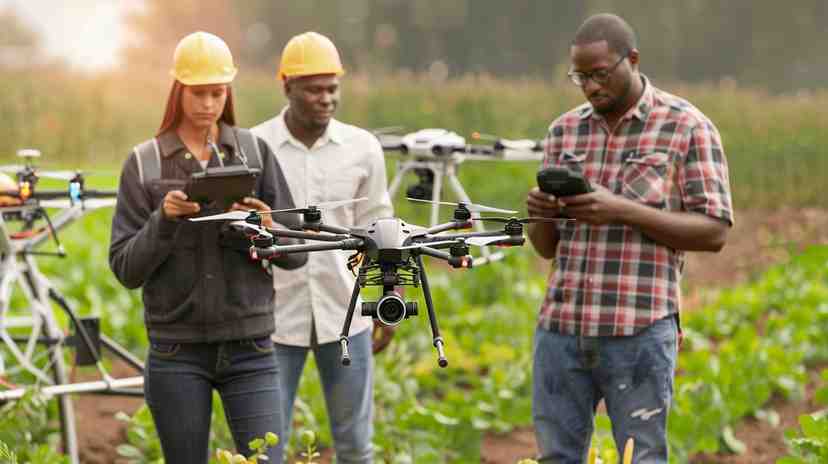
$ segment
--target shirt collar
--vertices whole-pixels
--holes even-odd
[[[653,88],[648,79],[644,74],[640,74],[641,79],[644,86],[642,94],[634,106],[630,108],[626,114],[621,118],[622,120],[634,117],[640,120],[644,120],[653,106],[654,93]],[[591,104],[586,103],[580,111],[580,115],[581,119],[585,119],[594,115],[594,110]]]
[[[165,159],[181,151],[188,149],[180,138],[174,129],[161,134],[157,137],[161,154]],[[233,127],[222,121],[219,121],[219,138],[218,142],[227,152],[231,154],[235,153],[236,142]]]
[[[275,146],[280,146],[286,142],[288,142],[295,146],[307,149],[305,145],[290,133],[285,121],[285,117],[289,106],[285,106],[277,117],[274,133],[274,138]],[[314,148],[319,148],[330,142],[342,145],[344,141],[342,130],[342,124],[332,117],[325,131],[319,139],[314,143]]]

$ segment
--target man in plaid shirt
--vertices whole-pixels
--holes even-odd
[[[635,440],[635,463],[667,463],[666,421],[671,400],[679,333],[680,280],[686,251],[720,251],[733,221],[727,164],[717,129],[709,119],[687,101],[657,89],[639,71],[640,55],[633,30],[622,18],[604,13],[588,18],[578,31],[569,51],[572,67],[568,77],[582,90],[588,102],[560,116],[550,126],[544,166],[559,166],[582,173],[592,186],[592,193],[556,198],[534,188],[526,198],[530,216],[556,217],[562,214],[575,220],[534,224],[528,229],[531,242],[541,256],[555,260],[534,340],[533,415],[541,462],[578,463],[585,461],[593,429],[593,415],[599,400],[604,399],[617,445],[622,448],[629,437]]]

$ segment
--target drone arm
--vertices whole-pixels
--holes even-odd
[[[463,238],[497,236],[504,235],[504,230],[493,230],[491,231],[470,232],[462,233],[451,234],[435,235],[428,235],[426,236],[428,240],[440,241],[445,240],[451,240]]]
[[[343,234],[322,234],[315,232],[307,232],[285,229],[267,229],[276,237],[280,237],[293,238],[307,240],[332,242],[336,242],[349,239],[351,235]]]
[[[327,243],[275,246],[265,248],[251,247],[250,252],[253,257],[257,259],[269,259],[278,255],[294,253],[333,250],[355,250],[361,248],[364,242],[360,239],[349,239],[336,242]]]
[[[319,232],[326,232],[332,234],[345,235],[349,235],[351,231],[347,228],[343,227],[326,224],[319,222],[306,222],[302,224],[302,229],[314,231]]]
[[[420,255],[424,255],[439,259],[446,261],[454,268],[468,268],[472,266],[473,260],[468,256],[461,256],[457,257],[453,256],[449,253],[425,246],[417,249],[418,253],[417,257],[421,260]]]
[[[450,222],[436,225],[425,230],[426,235],[435,234],[449,230],[455,230],[464,229],[472,227],[471,221],[452,221]]]

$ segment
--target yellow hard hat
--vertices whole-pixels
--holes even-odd
[[[171,75],[182,84],[189,85],[220,84],[232,82],[238,71],[234,65],[232,56],[229,48],[223,40],[214,34],[198,31],[188,35],[179,42],[174,53],[174,67],[171,71]]]
[[[337,49],[331,40],[325,36],[315,32],[306,32],[290,39],[282,52],[278,77],[284,80],[291,77],[305,76],[323,74],[330,74],[341,75],[345,73]]]

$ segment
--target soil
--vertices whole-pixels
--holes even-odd
[[[759,274],[770,265],[784,261],[788,256],[810,244],[828,243],[828,210],[812,209],[782,209],[771,211],[744,211],[736,218],[737,224],[730,233],[728,244],[721,253],[689,253],[684,280],[685,286],[684,308],[691,310],[715,297],[715,289],[742,283]],[[799,401],[788,401],[775,397],[768,406],[780,415],[780,424],[775,428],[767,422],[749,418],[738,425],[735,435],[747,445],[747,452],[739,456],[722,454],[694,456],[692,463],[752,464],[773,462],[787,452],[783,439],[783,430],[797,426],[798,415],[818,409],[812,400],[818,367],[808,370],[812,377],[805,399]],[[75,400],[82,463],[98,464],[119,462],[115,448],[124,441],[125,431],[124,424],[114,418],[115,413],[122,411],[131,414],[142,404],[142,400],[133,398],[98,396],[78,396]],[[534,457],[536,450],[534,434],[532,427],[521,427],[507,434],[486,434],[481,447],[482,462],[489,464],[515,464],[519,459]],[[119,376],[134,376],[128,367],[116,364],[112,371]],[[324,462],[329,462],[330,450],[324,450]]]

